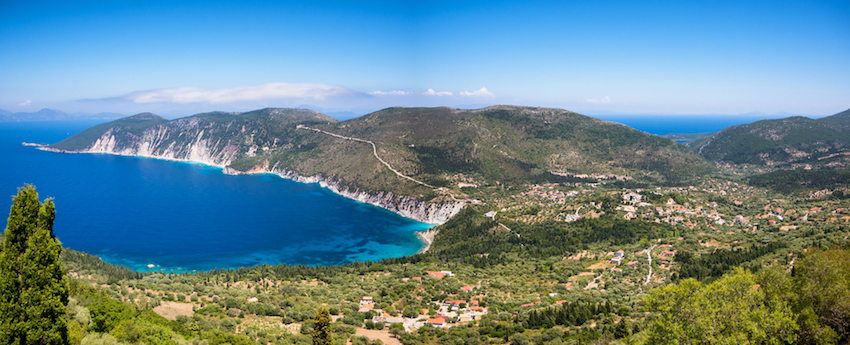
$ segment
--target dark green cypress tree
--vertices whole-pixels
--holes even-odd
[[[19,189],[13,200],[0,259],[0,344],[67,344],[67,317],[65,313],[68,302],[69,286],[68,279],[60,261],[61,245],[52,232],[55,215],[55,209],[51,198],[40,203],[35,187],[28,185]]]
[[[331,318],[328,307],[320,307],[317,312],[312,336],[314,345],[334,345],[333,333],[331,323]]]

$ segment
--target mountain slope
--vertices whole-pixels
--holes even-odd
[[[701,145],[694,149],[709,160],[743,164],[765,165],[783,168],[792,168],[804,165],[831,167],[846,167],[850,161],[850,109],[834,115],[816,120],[798,116],[781,119],[759,121],[754,123],[729,127],[717,133]]]
[[[336,120],[320,113],[308,110],[294,109],[277,109],[270,108],[244,113],[232,113],[218,112],[204,113],[170,121],[154,114],[144,113],[101,124],[85,130],[49,147],[57,150],[107,153],[146,156],[178,160],[196,160],[219,166],[228,166],[234,158],[242,155],[252,156],[258,145],[265,145],[267,140],[272,137],[283,138],[289,137],[295,130],[295,123],[337,122]]]
[[[339,134],[381,142],[396,151],[398,164],[412,174],[468,173],[479,174],[486,180],[513,183],[558,179],[554,174],[606,174],[629,175],[642,180],[676,180],[696,175],[708,169],[703,161],[685,149],[663,138],[646,134],[623,125],[596,119],[559,109],[506,106],[494,106],[476,110],[460,110],[448,108],[389,108],[332,126],[323,129]]]
[[[647,134],[625,126],[557,109],[505,106],[496,106],[475,110],[461,110],[449,108],[390,108],[342,122],[317,112],[297,109],[266,109],[245,113],[206,113],[169,121],[152,114],[142,114],[96,126],[51,146],[52,149],[79,152],[96,152],[198,161],[223,167],[230,173],[272,172],[301,180],[325,182],[343,195],[382,206],[401,213],[408,212],[446,220],[445,208],[431,209],[432,204],[458,204],[443,187],[453,187],[461,174],[481,185],[513,185],[531,183],[578,181],[590,175],[643,181],[672,182],[691,178],[710,171],[713,167],[692,151],[665,138]],[[393,209],[406,204],[407,211]],[[397,173],[425,183],[402,178]]]

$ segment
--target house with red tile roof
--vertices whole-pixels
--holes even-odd
[[[436,317],[431,319],[430,318],[427,322],[431,325],[435,327],[441,327],[439,328],[445,327],[446,323],[446,319],[442,317]]]
[[[427,274],[433,278],[437,279],[441,279],[445,277],[445,274],[441,272],[435,271],[426,271]]]
[[[462,304],[466,304],[466,300],[448,300],[444,301],[444,304],[452,306],[459,306]]]

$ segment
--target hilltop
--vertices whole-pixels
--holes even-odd
[[[800,167],[833,167],[846,168],[850,162],[850,110],[849,110],[825,118],[813,119],[797,116],[773,120],[765,120],[727,128],[692,147],[708,160],[728,163],[767,166],[780,169],[792,169]]]

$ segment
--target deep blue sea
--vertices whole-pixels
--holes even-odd
[[[221,169],[193,163],[97,154],[68,154],[45,152],[32,147],[22,146],[22,142],[55,143],[100,121],[55,121],[42,122],[0,123],[0,196],[0,207],[4,228],[16,189],[26,183],[36,185],[40,198],[53,197],[57,213],[54,232],[64,246],[100,256],[106,261],[142,271],[156,270],[185,271],[284,263],[291,264],[328,265],[412,255],[425,245],[414,233],[427,229],[429,225],[414,221],[377,207],[343,198],[316,184],[298,183],[272,175],[235,176],[223,175]]]

